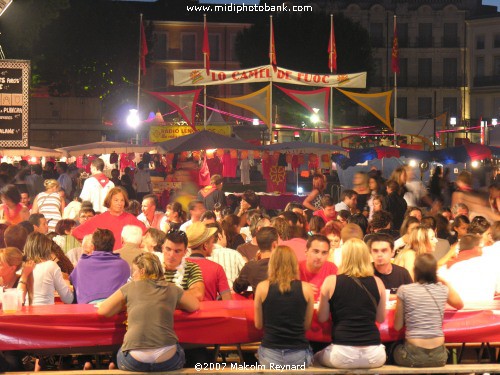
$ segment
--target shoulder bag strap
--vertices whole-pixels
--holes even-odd
[[[375,297],[372,294],[365,286],[357,277],[349,276],[355,283],[363,289],[365,290],[369,297],[375,308],[376,311],[378,307]]]
[[[443,324],[444,314],[444,310],[443,308],[443,313],[441,313],[441,310],[435,298],[432,294],[424,284],[421,284],[423,287],[431,297],[433,300],[436,306],[437,307],[440,314],[441,320],[441,327]]]

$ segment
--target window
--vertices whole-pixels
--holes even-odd
[[[400,73],[397,78],[397,82],[398,86],[407,86],[408,84],[408,59],[406,58],[400,58],[399,61]]]
[[[484,49],[485,47],[485,36],[483,35],[479,35],[477,36],[476,37],[476,49]]]
[[[493,48],[500,48],[500,34],[495,34],[494,37],[493,44]]]
[[[418,100],[418,117],[421,118],[431,118],[432,116],[432,97],[419,97]]]
[[[458,47],[458,25],[455,23],[445,23],[444,26],[444,30],[443,47]]]
[[[475,114],[477,118],[483,116],[484,108],[484,102],[483,98],[476,98],[476,112]]]
[[[497,77],[500,76],[500,56],[495,56],[493,62],[493,75]]]
[[[182,50],[181,52],[183,61],[184,60],[195,60],[196,58],[196,35],[193,33],[183,33],[181,37],[181,45]]]
[[[444,97],[443,100],[443,112],[447,112],[449,117],[456,117],[458,113],[457,112],[457,107],[458,109],[457,102],[457,98],[455,97]]]
[[[405,97],[398,97],[397,100],[397,117],[400,118],[406,118],[408,117],[407,108],[407,98]]]
[[[399,47],[408,47],[408,23],[398,23],[397,25],[398,43]]]
[[[210,34],[209,32],[209,37],[210,57],[210,61],[219,61],[221,60],[220,51],[220,34]]]
[[[231,33],[230,36],[230,60],[233,61],[238,61],[238,57],[236,53],[236,47],[237,33]]]
[[[166,71],[163,67],[155,66],[153,72],[153,83],[155,88],[164,88],[167,86],[166,77]]]
[[[384,47],[383,25],[382,23],[381,23],[371,23],[370,26],[370,38],[372,47]]]
[[[485,71],[485,61],[484,57],[477,57],[476,60],[476,76],[480,78],[483,77],[484,77]]]
[[[433,46],[432,33],[432,23],[420,23],[419,26],[419,33],[418,46],[422,48],[432,47]]]
[[[430,58],[421,58],[423,59],[418,59],[418,82],[419,86],[432,86],[432,59]]]
[[[382,59],[375,58],[377,59],[373,59],[373,63],[374,69],[372,79],[371,81],[373,86],[378,87],[384,87],[383,76],[382,70],[383,72],[383,66]]]
[[[168,55],[168,45],[167,34],[165,33],[155,33],[154,57],[157,60],[163,60],[167,59]]]
[[[457,86],[457,59],[455,58],[444,58],[443,63],[443,86]]]

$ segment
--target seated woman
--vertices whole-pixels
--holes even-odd
[[[270,364],[281,365],[304,365],[308,367],[312,361],[312,350],[305,336],[305,331],[310,328],[313,313],[314,301],[313,291],[309,283],[300,281],[299,276],[297,259],[292,249],[287,246],[278,246],[272,253],[268,267],[268,279],[259,283],[256,289],[254,301],[255,311],[255,328],[260,329],[264,328],[264,336],[261,344],[258,349],[259,363],[269,368]]]
[[[33,287],[33,305],[54,305],[54,291],[57,291],[62,301],[69,304],[73,302],[73,292],[63,277],[61,270],[52,257],[52,253],[53,241],[40,233],[34,232],[29,234],[24,248],[24,252],[27,260],[32,260],[35,264],[32,274],[33,278],[33,282],[28,281],[28,288],[29,292]]]
[[[337,275],[328,276],[322,285],[318,313],[318,322],[325,322],[332,316],[332,344],[315,354],[315,361],[324,366],[338,368],[376,368],[382,366],[386,360],[385,347],[381,344],[380,333],[375,322],[383,322],[385,318],[385,287],[383,283],[374,273],[367,245],[360,239],[353,238],[346,241],[342,247],[342,262]]]
[[[184,352],[179,343],[173,327],[173,316],[175,308],[180,308],[189,312],[196,311],[199,307],[199,302],[197,298],[171,283],[165,282],[162,264],[153,253],[142,253],[133,260],[132,271],[132,282],[126,284],[104,301],[98,308],[98,314],[110,317],[121,312],[126,307],[128,318],[128,329],[117,357],[119,369],[128,371],[149,372],[159,372],[173,370],[182,368],[185,362]]]
[[[70,250],[77,247],[81,247],[81,243],[74,237],[71,234],[73,230],[76,226],[76,221],[71,219],[63,219],[58,221],[55,228],[55,233],[58,234],[51,239],[62,249],[65,254]]]
[[[415,283],[400,286],[397,292],[397,301],[394,325],[395,330],[399,330],[406,326],[405,343],[395,346],[394,353],[395,363],[401,366],[414,367],[440,367],[446,364],[448,356],[444,343],[443,322],[444,311],[446,303],[457,309],[461,309],[463,305],[461,298],[453,288],[442,280],[438,280],[437,273],[437,261],[432,254],[427,253],[419,255],[415,260],[414,267]]]

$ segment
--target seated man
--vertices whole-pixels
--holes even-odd
[[[337,218],[337,214],[335,208],[334,199],[327,195],[322,198],[320,203],[322,208],[322,209],[318,210],[313,213],[313,215],[321,217],[324,220],[325,224],[332,220],[334,220]]]
[[[218,264],[205,258],[211,256],[214,246],[215,236],[217,232],[217,228],[207,228],[203,222],[196,222],[189,227],[186,232],[188,239],[188,246],[191,250],[191,254],[188,258],[188,260],[199,265],[201,270],[205,288],[205,293],[204,300],[214,301],[218,299],[218,295],[223,300],[228,300],[232,299],[231,294],[226,275],[223,268]]]
[[[204,299],[205,292],[205,288],[200,267],[195,263],[184,260],[187,253],[188,238],[184,231],[176,230],[170,230],[166,235],[165,241],[162,247],[162,251],[164,260],[165,276],[166,280],[175,284],[186,292],[193,295],[201,301]]]
[[[82,242],[80,247],[76,247],[70,250],[66,253],[66,255],[73,265],[75,268],[80,259],[82,254],[86,254],[89,255],[93,253],[94,249],[94,247],[92,243],[92,234],[87,234],[82,240]]]
[[[33,225],[34,229],[34,231],[43,234],[47,234],[48,232],[48,224],[47,220],[43,214],[37,213],[35,214],[31,214],[29,218],[29,222]]]
[[[249,215],[250,219],[250,223],[249,228],[251,237],[251,241],[244,244],[238,246],[236,250],[241,254],[246,262],[254,259],[259,249],[257,244],[256,235],[260,228],[264,227],[268,227],[272,224],[267,216],[263,217],[259,214],[260,215]]]
[[[121,255],[119,256],[126,261],[131,268],[135,257],[143,252],[143,249],[141,248],[142,238],[142,228],[132,225],[125,225],[122,230],[121,237],[122,243],[122,247],[113,252]]]
[[[264,227],[259,230],[257,234],[257,242],[260,254],[257,255],[257,260],[252,260],[245,264],[238,277],[233,284],[233,289],[236,293],[243,294],[248,293],[250,286],[252,294],[259,282],[268,279],[268,265],[272,252],[278,245],[278,233],[276,229],[272,227]]]
[[[376,233],[371,235],[368,245],[373,260],[374,274],[380,278],[384,284],[386,289],[390,290],[391,300],[396,300],[396,293],[399,286],[406,284],[411,284],[413,281],[408,271],[403,267],[392,264],[391,260],[394,255],[394,240],[390,235],[381,233]]]
[[[377,211],[373,213],[372,219],[370,223],[372,233],[365,235],[363,240],[367,244],[374,233],[384,233],[390,235],[395,240],[400,237],[399,231],[392,229],[392,215],[389,211],[380,210],[382,211]],[[397,229],[398,227],[393,226]]]
[[[114,254],[113,249],[115,240],[112,231],[105,229],[97,229],[92,236],[92,242],[94,249],[91,255],[83,254],[70,276],[70,280],[75,290],[77,303],[84,304],[97,302],[108,297],[112,294],[127,282],[130,276],[130,268],[126,261],[120,258],[119,254]]]
[[[147,227],[145,228],[151,228],[160,229],[160,223],[164,217],[164,213],[160,211],[157,211],[157,205],[158,207],[157,198],[154,194],[149,194],[145,195],[142,201],[141,209],[142,211],[137,218],[140,221]]]
[[[309,283],[312,287],[314,294],[314,299],[318,302],[321,286],[325,278],[330,275],[337,275],[337,267],[332,263],[327,260],[330,252],[330,242],[326,236],[317,234],[309,237],[306,246],[306,259],[300,262],[299,265],[300,278],[301,280]]]

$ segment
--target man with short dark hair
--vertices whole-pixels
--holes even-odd
[[[249,227],[251,236],[252,238],[250,242],[245,243],[238,246],[236,250],[243,256],[246,262],[254,259],[259,249],[256,237],[257,233],[261,228],[266,227],[270,227],[271,223],[269,217],[260,215],[249,215],[250,219],[250,223]]]
[[[391,299],[396,299],[396,292],[400,285],[413,283],[412,279],[409,273],[405,268],[392,264],[391,260],[394,255],[394,240],[390,235],[381,233],[376,233],[371,235],[368,245],[372,257],[375,276],[378,276],[384,284],[386,289],[390,290],[391,295]]]
[[[93,208],[91,207],[82,207],[79,212],[78,217],[78,222],[80,225],[84,223],[88,220],[96,215],[96,214]]]
[[[201,301],[203,300],[205,292],[205,288],[200,267],[195,263],[184,260],[187,253],[188,238],[184,231],[176,230],[170,230],[166,235],[164,243],[162,247],[162,251],[164,259],[165,277],[166,281],[171,282],[183,289],[186,293],[190,293]]]
[[[352,214],[356,213],[357,209],[357,201],[358,193],[353,190],[347,189],[342,191],[341,197],[341,201],[335,205],[335,211],[338,212],[342,210],[347,210]]]
[[[157,202],[157,197],[153,194],[148,194],[143,197],[142,203],[141,207],[142,213],[137,216],[137,219],[143,223],[147,228],[151,228],[160,229],[160,223],[164,216],[163,212],[157,210],[158,203]]]
[[[36,213],[38,214],[31,214],[29,218],[29,222],[33,225],[34,229],[34,231],[43,234],[47,234],[48,232],[48,224],[47,220],[43,214],[42,214]]]
[[[113,253],[113,249],[115,241],[113,233],[107,229],[97,229],[92,236],[92,240],[94,251],[90,255],[83,253],[81,257],[70,276],[70,281],[74,287],[77,301],[80,304],[95,303],[108,297],[112,294],[127,282],[130,276],[130,267],[126,261],[120,258],[120,255]]]
[[[200,190],[197,195],[197,199],[203,202],[207,210],[213,211],[216,203],[220,203],[222,209],[226,206],[226,201],[224,192],[222,191],[223,183],[223,179],[219,174],[215,174],[211,176],[210,181],[211,183]]]
[[[309,237],[306,246],[306,259],[300,262],[299,265],[300,279],[310,284],[314,293],[314,297],[316,301],[319,299],[320,290],[324,280],[328,276],[337,274],[337,269],[336,265],[328,261],[328,258],[330,250],[330,242],[326,236],[318,234]]]
[[[400,237],[399,231],[391,229],[392,225],[392,221],[393,217],[391,213],[387,211],[381,210],[382,211],[377,211],[373,213],[372,219],[370,223],[372,231],[372,234],[367,234],[364,238],[364,240],[367,244],[373,234],[373,232],[374,233],[383,233],[388,234],[393,237],[394,240]]]
[[[268,277],[268,265],[272,252],[278,245],[278,233],[276,229],[272,227],[265,227],[258,230],[256,237],[259,248],[260,254],[256,260],[250,260],[243,268],[240,273],[240,274],[233,284],[233,289],[236,293],[243,294],[247,293],[251,286],[251,292],[254,292],[259,282],[266,280]]]
[[[206,227],[204,223],[200,222],[195,222],[187,229],[188,243],[188,247],[192,250],[188,260],[195,263],[200,267],[205,287],[205,291],[204,300],[214,301],[218,299],[218,295],[223,300],[231,300],[232,298],[226,275],[223,268],[218,264],[206,258],[210,256],[214,248],[215,236],[217,232],[217,228],[210,227]]]
[[[322,198],[320,203],[322,208],[323,209],[317,210],[312,214],[320,217],[324,220],[325,224],[332,220],[336,220],[337,216],[337,213],[335,209],[335,206],[334,199],[327,195]]]
[[[114,187],[114,183],[103,173],[104,167],[104,160],[97,158],[92,160],[90,168],[91,172],[91,176],[85,180],[80,196],[83,201],[89,201],[92,203],[94,211],[102,213],[108,210],[104,205],[104,200],[108,192]]]

